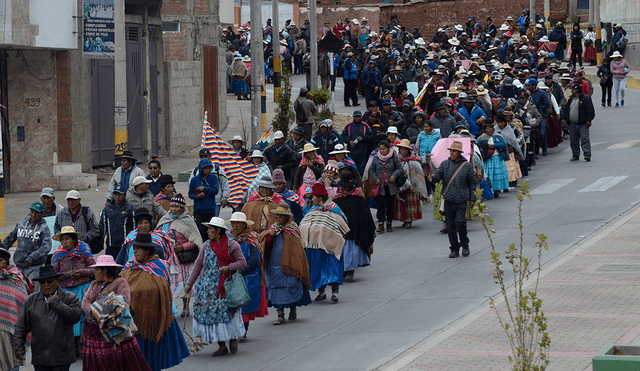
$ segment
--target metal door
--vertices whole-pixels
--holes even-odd
[[[143,111],[144,107],[143,100],[143,80],[142,47],[142,26],[139,24],[126,24],[126,36],[127,40],[126,44],[127,64],[127,111],[128,137],[129,149],[135,158],[140,159],[144,159],[144,138]]]
[[[217,47],[203,44],[203,88],[204,110],[208,112],[208,116],[209,122],[214,130],[218,131],[218,124],[217,120],[218,112],[218,87],[217,66],[218,62],[217,53]],[[204,112],[202,112],[200,116],[204,117]]]
[[[115,125],[115,98],[114,93],[115,89],[114,82],[114,61],[110,59],[91,59],[91,108],[92,130],[92,166],[102,166],[109,165],[114,161]]]
[[[150,69],[149,73],[150,79],[150,103],[149,112],[150,116],[149,120],[150,122],[151,138],[150,151],[151,157],[158,156],[158,74],[157,51],[157,35],[156,33],[158,29],[154,26],[149,26],[149,51]]]

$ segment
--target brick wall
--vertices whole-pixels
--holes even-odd
[[[186,0],[167,0],[162,3],[162,7],[161,11],[162,15],[186,15]]]
[[[70,63],[68,51],[56,51],[57,106],[58,162],[72,162],[72,115],[70,97]]]
[[[185,29],[181,28],[180,32],[164,32],[163,35],[164,57],[165,61],[187,61],[185,35]]]
[[[194,8],[194,12],[196,16],[199,16],[208,15],[208,0],[195,0]]]
[[[168,147],[172,156],[199,146],[201,139],[203,103],[202,70],[202,61],[191,62],[183,61],[165,61],[167,88],[167,96],[170,100],[168,116],[167,135]]]

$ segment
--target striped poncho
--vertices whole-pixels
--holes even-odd
[[[23,275],[17,268],[9,266],[5,269],[0,270],[0,330],[13,334],[19,315],[23,307],[29,293],[33,290],[33,286],[30,280]]]
[[[329,202],[321,206],[313,206],[301,221],[300,227],[302,243],[305,249],[322,249],[329,254],[334,254],[339,260],[342,254],[342,250],[346,241],[346,235],[350,230],[347,224],[346,217],[338,205],[332,202]]]

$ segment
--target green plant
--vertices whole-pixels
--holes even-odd
[[[281,87],[277,97],[278,97],[277,105],[275,109],[276,114],[272,122],[273,130],[288,133],[290,124],[295,120],[295,114],[291,100],[291,94],[292,86],[290,80],[290,72],[283,66],[281,77]]]
[[[318,116],[320,120],[331,119],[333,119],[333,114],[329,108],[324,108],[323,110],[319,112]]]
[[[538,295],[538,286],[540,275],[542,249],[548,250],[547,237],[543,234],[536,234],[537,240],[533,246],[537,253],[537,265],[535,275],[535,282],[531,290],[525,290],[525,284],[534,272],[530,266],[534,260],[525,256],[524,246],[524,227],[522,219],[522,205],[524,200],[530,197],[527,183],[520,183],[522,188],[517,194],[518,210],[519,244],[511,243],[505,252],[504,259],[497,250],[492,236],[496,231],[490,227],[493,222],[486,211],[486,206],[482,201],[479,206],[481,221],[490,242],[493,277],[498,285],[507,310],[507,315],[499,312],[494,297],[490,298],[490,305],[496,312],[500,325],[508,337],[512,353],[509,357],[513,371],[544,371],[549,363],[548,354],[550,347],[550,339],[547,331],[547,320],[542,309],[542,300]],[[509,295],[510,289],[503,266],[505,262],[509,263],[513,276],[512,298]],[[477,196],[480,200],[482,192],[478,189]]]
[[[317,107],[318,106],[322,106],[326,105],[329,101],[330,97],[330,94],[328,90],[323,88],[323,89],[316,90],[309,92],[309,96],[313,96],[313,100]]]

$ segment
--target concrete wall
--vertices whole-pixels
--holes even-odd
[[[165,139],[170,155],[175,155],[181,152],[190,150],[200,145],[203,119],[203,75],[202,61],[166,61],[165,66],[166,85],[165,87],[167,104],[166,120],[167,121]]]
[[[0,0],[0,17],[3,21],[4,25],[0,31],[0,44],[6,45],[60,49],[74,49],[78,46],[74,32],[78,31],[77,21],[73,18],[77,13],[77,0]]]
[[[9,148],[11,155],[11,182],[10,187],[12,192],[29,191],[38,191],[47,186],[56,187],[56,180],[53,174],[54,153],[57,149],[57,92],[56,61],[55,52],[44,50],[13,50],[9,52],[7,71],[8,81],[9,137]],[[18,141],[18,127],[24,127],[24,141]],[[22,53],[17,59],[16,52]]]
[[[640,70],[640,0],[601,0],[600,5],[601,18],[602,22],[619,23],[623,24],[623,29],[627,31],[626,37],[630,39],[624,52],[624,57],[629,63],[633,70]],[[630,73],[633,76],[638,74],[633,71]],[[609,41],[614,36],[609,35]]]

